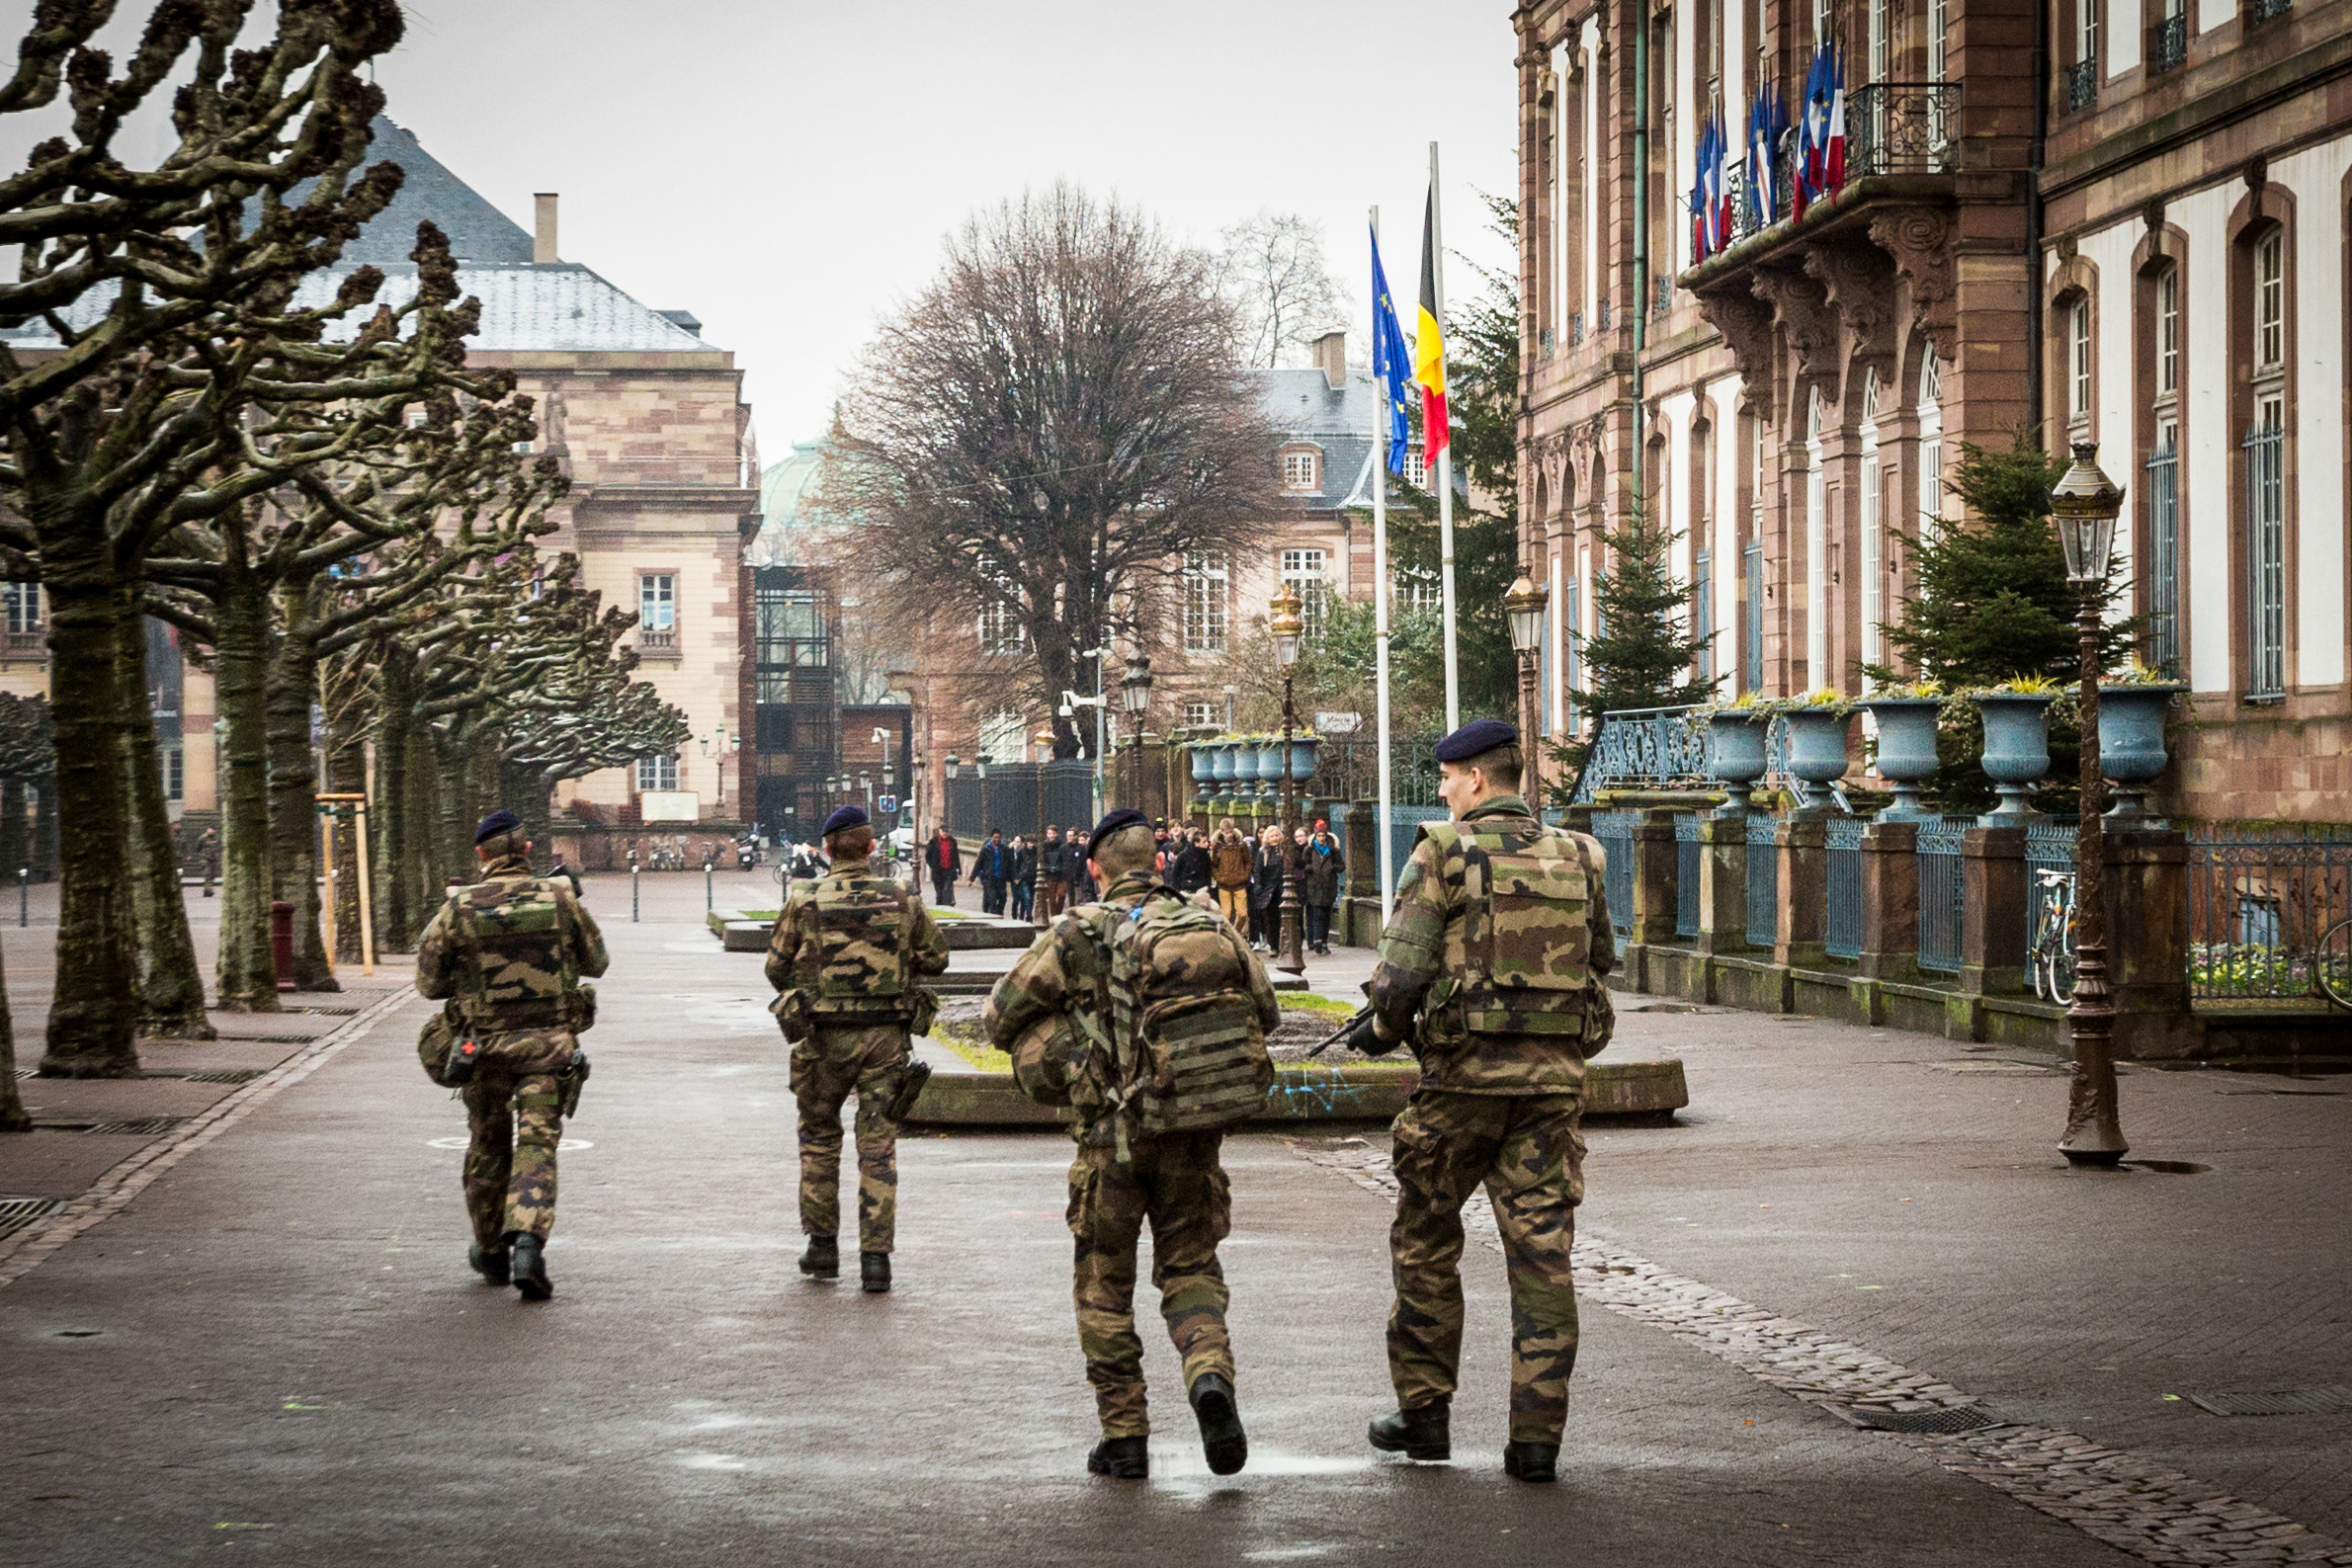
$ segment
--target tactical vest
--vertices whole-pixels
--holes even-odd
[[[453,918],[461,966],[455,994],[468,1030],[483,1033],[573,1028],[578,967],[564,927],[559,894],[562,882],[533,878],[479,883],[453,894]]]
[[[1091,1020],[1112,1062],[1109,1108],[1118,1114],[1122,1145],[1130,1129],[1154,1134],[1226,1127],[1262,1111],[1273,1074],[1253,997],[1247,957],[1223,918],[1162,887],[1130,908],[1102,905],[1085,922],[1099,949],[1098,999]]]
[[[878,877],[826,876],[795,894],[809,907],[817,948],[817,967],[813,982],[803,987],[816,1016],[903,1016],[914,1003],[907,950],[915,921],[913,895],[894,880]]]
[[[1595,978],[1590,968],[1588,911],[1597,869],[1581,839],[1521,817],[1497,816],[1470,821],[1428,823],[1420,831],[1438,846],[1442,860],[1459,855],[1464,870],[1459,988],[1451,999],[1467,1034],[1582,1034]]]

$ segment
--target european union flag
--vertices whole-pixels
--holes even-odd
[[[1373,370],[1386,399],[1387,439],[1387,466],[1390,472],[1403,475],[1409,435],[1404,389],[1414,383],[1413,359],[1400,327],[1381,260],[1376,231],[1372,236],[1373,293]]]

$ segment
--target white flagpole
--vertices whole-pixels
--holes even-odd
[[[1436,469],[1441,531],[1441,587],[1446,699],[1446,725],[1449,732],[1461,726],[1455,569],[1455,543],[1451,489],[1451,432],[1439,455]],[[1445,372],[1443,346],[1444,303],[1438,143],[1430,142],[1430,258],[1436,297],[1434,304],[1442,342],[1438,368],[1442,380]],[[1433,434],[1424,430],[1424,447],[1432,442]]]
[[[1386,928],[1391,914],[1394,894],[1389,669],[1390,612],[1386,506],[1386,443],[1391,393],[1387,377],[1376,375],[1375,446],[1372,479],[1376,637],[1376,697],[1378,763],[1378,833],[1382,925]],[[1370,226],[1375,245],[1378,237],[1378,206],[1370,207]],[[1377,340],[1380,301],[1376,294],[1374,331]]]

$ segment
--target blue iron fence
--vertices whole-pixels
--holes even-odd
[[[2024,935],[2029,953],[2054,906],[2063,906],[2069,884],[2046,882],[2044,873],[2063,873],[2070,878],[2074,868],[2079,827],[2078,818],[2052,816],[2027,824],[2025,858],[2026,890]],[[2069,978],[2071,973],[2071,943],[2067,944],[2063,966]]]
[[[1961,968],[1963,928],[1964,876],[1963,850],[1966,832],[1974,819],[1955,817],[1921,823],[1917,840],[1919,902],[1917,963],[1920,968],[1955,973]]]
[[[1693,718],[1690,706],[1605,712],[1596,726],[1570,798],[1576,803],[1592,803],[1601,789],[1632,787],[1656,788],[1720,788],[1711,771],[1713,761],[1706,722]],[[1776,717],[1767,728],[1767,785],[1788,780],[1789,736],[1786,718]]]
[[[1746,939],[1751,946],[1769,949],[1776,947],[1780,901],[1776,838],[1780,818],[1765,814],[1752,814],[1746,819],[1747,867],[1747,900]]]
[[[2188,845],[2189,985],[2192,1000],[2303,999],[2317,996],[2314,968],[2330,927],[2352,916],[2352,827],[2264,828],[2222,823],[2191,832]]]
[[[1605,892],[1609,915],[1615,929],[1621,932],[1628,930],[1633,915],[1634,856],[1633,829],[1640,814],[1631,811],[1595,812],[1592,821],[1592,833],[1602,846],[1606,856]]]
[[[1699,932],[1703,850],[1700,840],[1701,819],[1696,813],[1682,812],[1674,817],[1676,847],[1676,935],[1681,938],[1694,938]]]
[[[1826,825],[1826,917],[1825,949],[1830,956],[1851,961],[1859,958],[1863,936],[1863,879],[1862,847],[1866,819],[1843,816],[1831,818]]]

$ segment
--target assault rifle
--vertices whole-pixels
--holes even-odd
[[[1311,1059],[1335,1044],[1370,1055],[1381,1055],[1393,1048],[1393,1042],[1380,1041],[1375,1035],[1373,1008],[1368,1004],[1357,1012],[1339,1029],[1305,1053],[1305,1058]]]

